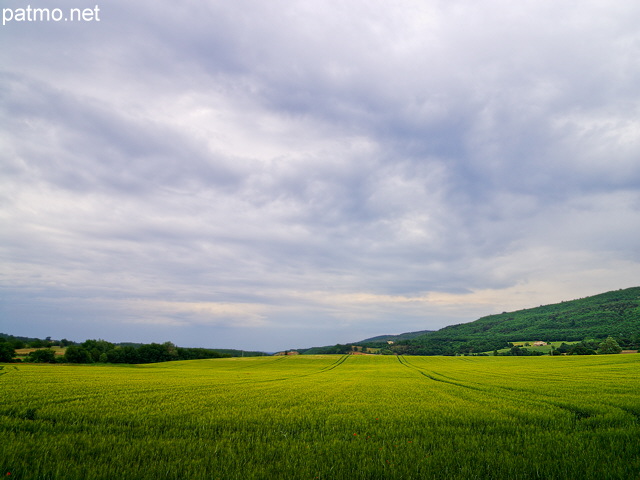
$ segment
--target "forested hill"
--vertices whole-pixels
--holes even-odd
[[[551,341],[571,341],[582,340],[586,338],[601,339],[611,336],[618,339],[633,339],[637,341],[640,334],[640,287],[634,287],[570,301],[512,312],[490,315],[469,323],[454,325],[410,339],[400,341],[392,348],[396,353],[434,355],[488,351],[504,347],[507,342],[536,340]]]
[[[433,332],[433,330],[424,330],[420,331],[403,333],[398,335],[382,335],[370,338],[363,340],[358,343],[385,342],[391,341],[396,342],[402,340],[412,339],[423,335],[429,333]]]

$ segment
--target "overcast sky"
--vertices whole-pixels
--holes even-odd
[[[110,0],[4,1],[1,7],[96,8],[99,22],[7,21],[0,29],[0,332],[26,336],[173,343],[188,346],[274,350],[357,341],[375,335],[437,328],[495,313],[553,303],[640,284],[640,3],[631,0],[570,2],[565,0],[223,1]]]

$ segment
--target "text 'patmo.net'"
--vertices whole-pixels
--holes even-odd
[[[35,8],[30,5],[24,8],[2,8],[2,25],[4,26],[9,23],[30,22],[100,22],[100,9],[97,4],[92,8],[69,8],[67,11],[60,8]]]

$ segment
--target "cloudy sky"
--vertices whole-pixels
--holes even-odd
[[[467,0],[239,1],[94,0],[2,1],[5,20],[0,35],[0,332],[26,336],[174,343],[189,346],[273,350],[356,341],[373,335],[439,328],[497,312],[520,309],[640,285],[640,2]],[[27,7],[99,9],[93,22],[7,21],[7,16]]]

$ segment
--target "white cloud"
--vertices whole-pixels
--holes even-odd
[[[159,323],[167,323],[181,327],[187,327],[195,325],[220,326],[218,325],[243,328],[251,328],[269,326],[265,318],[265,305],[243,303],[166,301],[160,300],[138,300],[129,302],[128,308],[139,313],[139,322],[150,324]]]

